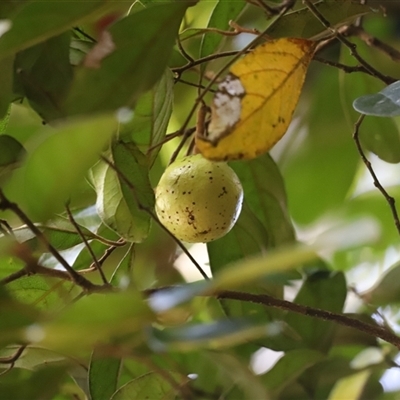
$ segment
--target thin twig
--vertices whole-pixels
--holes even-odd
[[[189,62],[181,67],[172,68],[172,72],[173,72],[179,76],[185,71],[199,65],[221,58],[235,56],[240,52],[237,51],[225,51],[227,52],[222,52],[203,57],[193,61]]]
[[[187,256],[203,277],[204,279],[208,280],[209,278],[205,272],[186,248],[179,239],[178,239],[161,223],[157,217],[153,212],[153,211],[142,205],[137,199],[136,190],[134,186],[126,176],[122,173],[118,167],[104,156],[101,156],[102,160],[112,168],[118,175],[127,185],[131,190],[137,201],[138,207],[145,212],[166,232],[177,244]]]
[[[104,253],[97,261],[97,262],[101,267],[103,264],[108,258],[117,248],[117,246],[111,246],[107,248]],[[80,270],[80,274],[81,273],[91,272],[96,269],[96,265],[93,263],[86,269]]]
[[[69,274],[74,282],[86,290],[91,291],[101,291],[105,288],[94,284],[82,276],[70,266],[57,250],[47,239],[44,235],[27,216],[19,207],[16,203],[10,202],[6,197],[0,188],[0,210],[9,210],[13,212],[19,217],[21,221],[27,225],[30,230],[34,233],[37,238],[47,249],[56,259],[64,268]]]
[[[385,189],[381,184],[370,162],[367,158],[360,143],[359,134],[360,125],[361,125],[364,119],[365,115],[363,113],[356,122],[354,126],[353,139],[355,141],[357,149],[360,155],[362,160],[369,172],[373,180],[374,185],[382,194],[386,200],[389,205],[395,224],[397,230],[400,236],[400,222],[397,210],[395,204],[395,199],[391,196],[388,193]]]
[[[5,235],[13,236],[14,238],[14,233],[12,228],[6,220],[0,219],[0,232],[1,232]]]
[[[109,283],[103,271],[101,266],[98,261],[86,237],[83,233],[80,227],[76,222],[72,214],[68,204],[66,204],[66,209],[69,220],[76,230],[78,234],[81,238],[92,258],[93,259],[93,263],[100,275],[102,280],[105,285],[109,285]]]
[[[347,65],[337,62],[321,58],[317,56],[314,56],[313,60],[317,61],[323,64],[337,68],[342,70],[347,73],[362,72],[371,75],[369,71],[365,69],[366,68],[362,65],[351,66]]]
[[[193,62],[194,60],[186,51],[183,47],[182,43],[179,37],[179,35],[177,39],[177,44],[180,51],[183,57],[190,62]]]
[[[302,0],[304,4],[308,7],[312,14],[320,21],[323,26],[334,34],[339,41],[349,48],[351,55],[373,76],[379,79],[385,83],[390,84],[394,82],[392,78],[385,75],[380,72],[373,67],[359,55],[356,44],[353,43],[346,39],[344,35],[338,31],[331,27],[330,23],[325,18],[318,10],[313,3],[309,0]]]
[[[85,32],[81,29],[81,28],[77,27],[72,28],[83,36],[90,41],[94,43],[97,43],[96,39],[95,39],[91,36]]]
[[[0,358],[0,364],[14,364],[21,356],[27,345],[21,345],[16,351],[14,354],[8,357],[4,357]]]

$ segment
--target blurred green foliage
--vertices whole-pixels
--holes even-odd
[[[69,3],[61,0],[0,1],[0,399],[155,399],[378,399],[398,399],[399,342],[393,332],[399,332],[399,223],[394,214],[395,209],[373,183],[353,138],[359,112],[367,114],[359,128],[360,143],[383,185],[395,201],[399,199],[400,142],[398,113],[399,18],[395,2],[377,1],[369,6],[358,0],[318,0],[313,13],[302,1],[294,1],[290,10],[277,17],[283,9],[280,1],[178,0],[127,2],[108,0]],[[179,244],[154,220],[154,187],[177,148],[179,157],[193,150],[191,142],[197,119],[191,114],[200,90],[233,55],[220,57],[221,52],[241,50],[252,38],[248,30],[257,29],[270,37],[303,37],[320,41],[320,47],[312,63],[297,110],[287,134],[270,153],[253,160],[230,163],[244,186],[244,205],[239,221],[228,235],[206,246]],[[320,22],[319,13],[354,44],[364,64]],[[232,28],[231,19],[238,25],[239,34],[224,34]],[[199,278],[198,268],[204,269],[212,279]],[[383,329],[389,342],[379,339]],[[203,98],[209,105],[212,92]],[[379,7],[387,7],[386,16]],[[186,133],[179,131],[185,123]]]

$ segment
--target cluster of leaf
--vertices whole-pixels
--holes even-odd
[[[399,239],[388,205],[380,192],[369,191],[358,196],[352,192],[361,161],[350,135],[356,115],[351,106],[354,98],[383,89],[378,79],[364,74],[349,74],[319,64],[312,70],[300,108],[297,131],[308,131],[301,145],[291,133],[276,163],[270,155],[231,164],[244,186],[245,200],[239,221],[228,236],[208,244],[207,251],[213,279],[187,284],[173,267],[177,252],[176,243],[153,220],[153,188],[177,142],[166,142],[167,127],[184,121],[197,94],[198,74],[205,71],[206,63],[190,69],[176,41],[177,35],[194,60],[207,57],[228,46],[220,32],[192,27],[199,17],[209,15],[206,28],[229,29],[229,19],[252,25],[271,23],[260,9],[244,1],[143,1],[133,3],[108,0],[74,2],[27,0],[17,2],[4,0],[0,4],[0,183],[1,187],[0,292],[0,398],[43,399],[200,399],[397,398],[384,392],[379,380],[387,370],[395,365],[396,349],[382,342],[368,332],[316,318],[315,309],[340,318],[349,291],[344,274],[362,262],[378,262]],[[373,218],[380,235],[341,246],[337,231],[328,263],[307,247],[296,244],[293,222],[305,226],[316,222],[327,215],[345,226],[363,217]],[[400,162],[398,127],[392,119],[367,117],[360,133],[364,146],[385,161]],[[399,267],[392,268],[377,286],[364,295],[365,305],[349,316],[365,328],[377,326],[372,317],[380,306],[394,307],[399,300],[397,278]],[[300,1],[266,32],[272,37],[317,37],[326,33],[321,23]],[[336,27],[371,10],[356,1],[317,1],[318,10]],[[250,365],[253,356],[262,347],[282,355],[263,375],[255,375]],[[355,63],[346,48],[326,54],[345,64]],[[365,59],[372,64],[378,57],[365,46]],[[292,304],[283,300],[286,289],[293,293]],[[371,350],[378,354],[378,361],[368,359]],[[60,257],[77,275],[60,265]],[[380,67],[391,73],[390,66],[381,61]],[[371,115],[361,102],[357,109]],[[395,199],[400,188],[390,188]],[[397,102],[390,89],[386,97]],[[188,260],[185,270],[196,269]],[[68,201],[71,214],[64,211]]]

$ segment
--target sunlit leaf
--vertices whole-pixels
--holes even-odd
[[[364,387],[370,375],[370,371],[364,370],[344,378],[337,382],[330,394],[328,400],[341,400],[344,398],[351,398],[355,399],[359,397],[363,392]]]
[[[290,123],[301,92],[306,73],[316,45],[314,42],[302,39],[287,38],[269,41],[259,46],[234,64],[225,80],[220,84],[213,100],[211,121],[206,136],[198,135],[196,139],[196,144],[200,152],[207,158],[215,160],[249,159],[254,158],[268,151],[285,133]]]
[[[263,256],[248,257],[247,259],[233,263],[232,265],[216,274],[215,279],[213,284],[215,288],[222,289],[239,288],[247,284],[258,281],[261,277],[267,279],[269,274],[273,277],[274,274],[291,269],[302,264],[316,259],[316,254],[314,250],[310,248],[299,246],[286,247],[288,248],[283,247],[278,250],[271,251],[267,254]]]
[[[86,172],[96,161],[107,143],[115,132],[116,126],[116,119],[111,116],[102,116],[81,120],[77,120],[60,126],[51,131],[43,134],[42,141],[27,158],[20,169],[11,178],[5,190],[7,195],[29,214],[31,218],[41,220],[47,219],[55,212],[60,211],[76,186],[84,177]]]

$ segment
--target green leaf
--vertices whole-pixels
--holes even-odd
[[[92,20],[106,12],[120,8],[118,0],[96,0],[88,2],[85,1],[76,3],[74,7],[70,7],[70,3],[58,0],[29,0],[18,6],[19,10],[6,10],[10,14],[6,17],[11,21],[11,29],[1,36],[0,41],[0,59],[7,57],[59,34],[74,26],[78,25],[84,21]]]
[[[400,133],[399,128],[393,119],[389,118],[382,118],[375,116],[370,116],[364,119],[359,131],[359,135],[363,146],[368,150],[375,154],[384,161],[394,163],[400,162]],[[353,131],[355,122],[360,115],[353,109],[352,104],[356,104],[359,101],[354,99],[368,92],[374,92],[379,90],[383,85],[374,78],[366,74],[347,74],[343,71],[340,71],[340,85],[343,111],[346,115],[349,131]],[[347,48],[344,45],[342,48],[340,61],[345,64],[349,65],[354,64],[354,60]],[[370,63],[374,63],[374,55],[367,52],[365,58]],[[356,43],[360,51],[367,47],[363,42]],[[358,99],[362,99],[369,96],[365,96]],[[380,108],[383,103],[378,105]],[[392,103],[393,107],[396,104]]]
[[[328,400],[341,400],[345,398],[349,398],[356,399],[360,398],[364,388],[371,373],[370,371],[366,370],[354,374],[344,378],[337,382],[334,387],[329,396]]]
[[[11,106],[12,105],[8,104],[7,109],[3,117],[0,118],[0,134],[2,134],[4,133],[6,129],[10,118],[11,110]]]
[[[358,98],[352,103],[355,110],[363,114],[384,117],[391,117],[400,116],[400,81],[396,81],[377,93],[365,95]]]
[[[19,90],[28,100],[33,109],[46,121],[49,121],[63,117],[62,104],[63,100],[72,81],[72,69],[69,58],[70,48],[70,34],[67,32],[61,35],[53,37],[35,46],[29,48],[17,54],[15,62],[16,77]]]
[[[0,171],[4,167],[11,166],[9,165],[14,165],[20,161],[22,157],[26,156],[26,151],[20,142],[11,136],[4,134],[0,134]]]
[[[120,359],[108,357],[105,358],[100,355],[97,355],[95,350],[92,355],[89,367],[88,379],[88,383],[91,400],[99,400],[110,399],[112,395],[117,389],[122,360]]]
[[[269,154],[252,160],[243,162],[234,162],[229,164],[235,171],[243,185],[246,202],[249,206],[251,210],[262,223],[268,236],[265,245],[268,247],[276,247],[285,244],[294,240],[294,230],[288,212],[285,185],[279,169]]]
[[[203,385],[198,387],[201,388],[209,384],[210,380],[216,379],[214,391],[221,392],[221,383],[225,386],[223,391],[222,398],[227,400],[244,399],[270,399],[269,393],[259,378],[253,374],[243,360],[236,357],[226,352],[203,352],[206,363],[203,373]],[[213,371],[216,365],[217,373]],[[210,368],[212,368],[210,375]]]
[[[20,341],[26,342],[25,328],[38,322],[41,317],[40,313],[35,308],[17,301],[9,294],[3,286],[0,286],[0,312],[1,316],[0,321],[0,346],[2,346]]]
[[[349,199],[343,206],[343,210],[344,218],[349,219],[354,219],[367,216],[371,216],[375,222],[379,223],[380,233],[373,246],[371,246],[371,253],[380,258],[387,248],[398,243],[398,232],[387,202],[379,191],[375,190],[372,190]],[[391,196],[395,199],[396,203],[400,202],[400,188],[396,186],[384,188],[389,191]]]
[[[149,345],[156,351],[176,350],[183,351],[192,351],[197,349],[206,348],[218,349],[230,347],[256,339],[265,337],[279,335],[281,328],[278,323],[264,324],[255,323],[251,319],[240,318],[232,319],[215,321],[211,323],[195,324],[190,324],[178,327],[162,329],[152,328],[149,338]]]
[[[65,105],[66,111],[70,114],[79,114],[118,109],[123,106],[133,107],[140,95],[147,91],[158,81],[165,69],[182,19],[187,8],[193,2],[174,2],[176,3],[159,4],[130,15],[113,24],[108,31],[114,48],[111,54],[99,61],[100,66],[82,66],[76,72],[75,78]]]
[[[4,131],[7,124],[8,116],[10,112],[10,104],[14,98],[13,82],[14,66],[14,55],[0,59],[0,90],[1,94],[0,99],[0,120],[5,119],[0,122],[0,134]],[[0,42],[1,44],[1,37]]]
[[[114,286],[119,286],[121,278],[127,278],[131,277],[131,274],[133,266],[135,255],[135,249],[134,244],[131,244],[128,249],[126,253],[117,266],[114,271],[110,280],[110,283]]]
[[[7,287],[8,292],[16,299],[20,302],[34,306],[40,309],[50,310],[57,310],[61,307],[69,303],[77,293],[73,290],[76,286],[71,282],[64,282],[57,279],[45,277],[37,275],[33,275],[20,278],[8,284]]]
[[[137,149],[133,143],[128,144],[121,142],[117,142],[112,145],[112,152],[115,165],[119,172],[132,183],[133,188],[128,186],[124,178],[122,178],[116,173],[114,169],[104,162],[100,162],[91,170],[91,178],[95,187],[97,195],[97,200],[96,204],[99,215],[104,223],[127,240],[133,242],[141,242],[147,237],[150,227],[150,215],[141,209],[144,207],[153,211],[154,203],[154,193],[149,181],[147,163],[144,155]]]
[[[324,90],[314,90],[310,92],[307,104],[307,115],[302,114],[304,127],[307,131],[300,148],[296,139],[298,135],[294,135],[292,141],[286,148],[286,153],[281,161],[283,175],[287,191],[290,214],[297,224],[309,224],[326,213],[341,207],[348,194],[356,174],[360,159],[351,136],[353,129],[349,130],[341,105],[339,89],[338,74],[336,70],[323,68],[313,82],[313,88],[324,87]],[[295,130],[301,130],[301,125]]]
[[[273,397],[278,397],[277,394],[285,387],[292,384],[306,369],[320,361],[324,358],[323,354],[315,350],[303,349],[287,351],[283,357],[278,360],[274,367],[263,376],[262,380],[269,392],[275,396]]]
[[[61,217],[52,219],[48,224],[35,224],[45,235],[50,244],[60,251],[68,249],[78,244],[82,243],[82,239],[72,224],[67,220]],[[25,225],[23,225],[13,230],[15,236],[20,243],[28,243],[32,249],[36,249],[38,244],[37,236]],[[89,230],[83,226],[78,224],[82,232],[88,240],[95,239],[95,235]]]
[[[91,118],[75,120],[59,126],[49,133],[42,134],[42,141],[27,158],[20,169],[12,176],[5,189],[6,194],[10,200],[15,202],[27,213],[30,218],[38,220],[44,220],[52,216],[54,212],[60,211],[76,186],[84,177],[86,172],[96,161],[100,153],[115,132],[116,124],[115,118],[111,116],[100,116]]]
[[[34,370],[41,366],[45,365],[58,364],[66,360],[65,356],[57,353],[48,349],[46,349],[29,345],[30,346],[25,348],[21,356],[15,361],[14,366],[15,368],[19,368],[31,370]],[[20,348],[21,346],[11,345],[1,351],[0,357],[9,357],[16,353]],[[8,368],[7,364],[0,364],[0,368]]]
[[[21,369],[14,369],[2,377],[2,390],[1,394],[3,399],[30,399],[53,400],[60,393],[61,387],[67,375],[67,371],[65,366],[47,366],[34,371],[33,372]]]
[[[173,99],[173,78],[170,71],[166,70],[157,84],[149,91],[141,96],[138,101],[135,108],[132,120],[128,123],[121,126],[120,135],[123,141],[128,143],[132,141],[137,145],[140,151],[146,155],[149,167],[151,167],[161,147],[162,142],[165,136],[172,111]]]
[[[207,25],[207,28],[212,28],[222,30],[229,30],[229,23],[231,20],[236,21],[246,6],[246,2],[242,0],[233,2],[231,1],[222,0],[217,2],[212,12]],[[224,38],[222,34],[215,32],[206,32],[203,37],[200,47],[200,58],[213,54],[218,48]],[[204,63],[200,65],[203,71],[205,65]]]
[[[93,294],[84,298],[64,309],[51,320],[41,325],[44,334],[43,340],[37,344],[73,355],[78,355],[91,350],[95,344],[107,343],[116,338],[126,337],[133,338],[135,334],[142,331],[154,319],[154,315],[149,308],[146,302],[139,293],[131,290],[117,293]],[[141,343],[141,337],[134,339],[136,344]]]
[[[240,217],[231,232],[219,240],[207,244],[211,270],[215,273],[222,269],[228,264],[258,253],[263,253],[266,249],[280,246],[293,240],[294,238],[293,228],[288,215],[286,204],[286,195],[283,180],[277,167],[271,157],[267,154],[254,160],[230,163],[242,183],[245,199]],[[274,285],[274,289],[270,288],[266,289],[270,294],[281,295],[278,285]]]
[[[128,400],[141,399],[164,400],[173,400],[175,399],[177,388],[170,384],[172,383],[153,371],[149,373],[141,376],[130,381],[113,394],[110,400]],[[177,381],[176,385],[180,386]],[[171,372],[167,372],[170,376]],[[176,380],[171,376],[171,379]]]
[[[326,36],[331,32],[327,32],[326,29],[307,7],[305,7],[288,13],[274,23],[270,29],[268,29],[267,34],[273,37],[298,37],[309,38],[320,35]],[[352,0],[340,0],[338,1],[318,1],[313,4],[327,21],[333,26],[338,27],[347,23],[353,22],[356,18],[371,12],[371,8],[356,1]]]
[[[366,292],[362,293],[362,297],[367,304],[371,304],[381,306],[391,304],[396,304],[400,302],[400,288],[398,283],[400,278],[400,263],[396,263],[387,271],[382,275],[377,283],[370,289]]]
[[[133,143],[115,142],[112,146],[112,153],[114,162],[117,169],[125,178],[124,180],[118,173],[118,177],[123,197],[126,202],[132,216],[133,222],[137,228],[143,232],[143,240],[147,235],[150,228],[150,215],[142,210],[145,209],[150,211],[154,210],[155,200],[154,192],[151,186],[149,176],[149,171],[147,161],[144,155],[137,148]],[[125,179],[131,181],[129,186]]]
[[[295,303],[330,311],[340,313],[342,311],[347,294],[347,288],[345,278],[343,273],[326,271],[322,270],[308,276],[297,295],[294,301]],[[284,321],[301,337],[301,341],[297,342],[299,346],[326,352],[331,346],[335,325],[329,322],[314,318],[307,318],[303,315],[292,313],[288,313]]]
[[[268,282],[268,278],[273,282],[278,272],[289,270],[316,259],[317,255],[313,249],[298,245],[294,245],[270,251],[265,256],[258,256],[248,257],[243,260],[233,263],[228,267],[216,274],[213,282],[213,286],[216,290],[241,288],[245,285],[264,279]]]

